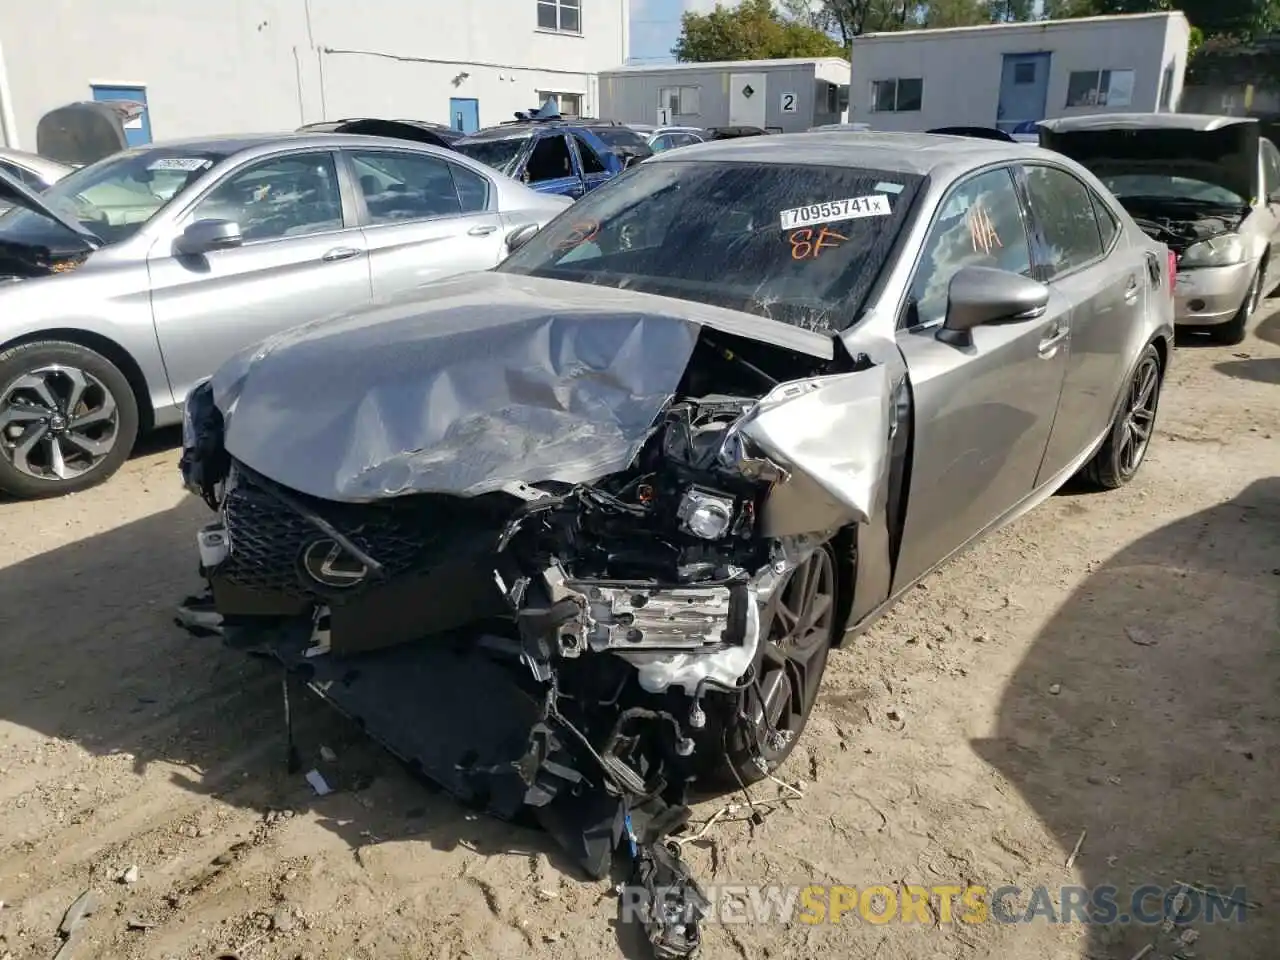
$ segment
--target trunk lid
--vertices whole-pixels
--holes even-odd
[[[1071,118],[1063,130],[1052,120],[1040,126],[1040,145],[1068,156],[1099,175],[1129,173],[1155,173],[1199,179],[1228,189],[1252,205],[1258,199],[1259,133],[1257,121],[1221,117],[1222,123],[1199,129],[1159,121],[1163,114],[1126,119],[1102,116],[1085,120]]]
[[[74,166],[88,165],[126,148],[128,144],[125,128],[127,124],[141,117],[145,107],[140,102],[120,100],[75,102],[52,110],[42,116],[37,126],[37,152],[41,155]]]

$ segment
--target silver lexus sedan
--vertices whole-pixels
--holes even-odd
[[[0,218],[0,491],[23,498],[75,492],[106,479],[123,463],[139,433],[177,422],[188,389],[239,349],[290,326],[359,307],[432,280],[494,266],[507,254],[507,236],[544,225],[571,201],[545,196],[449,150],[387,138],[329,134],[253,136],[159,144],[127,150],[69,174],[39,195],[0,170],[0,199],[16,205]]]
[[[671,805],[693,777],[735,785],[765,777],[794,749],[816,699],[830,647],[865,626],[955,553],[1042,501],[1076,473],[1103,489],[1132,481],[1149,446],[1173,336],[1174,300],[1169,249],[1145,235],[1095,176],[1068,158],[1032,145],[930,135],[832,132],[745,138],[664,151],[595,191],[520,245],[496,270],[440,281],[376,308],[285,332],[236,356],[187,399],[182,466],[185,482],[217,511],[197,543],[227,644],[276,656],[396,753],[457,794],[509,817],[523,804],[547,812],[549,828],[604,877],[595,837],[659,794]]]

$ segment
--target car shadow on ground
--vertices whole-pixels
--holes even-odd
[[[446,851],[465,846],[481,854],[543,855],[560,871],[581,877],[546,834],[475,815],[412,776],[356,727],[313,696],[292,704],[304,771],[319,768],[335,793],[317,798],[300,773],[287,773],[280,670],[273,662],[225,649],[218,638],[197,639],[173,623],[174,608],[199,585],[194,534],[212,515],[195,497],[188,497],[177,507],[0,569],[0,720],[77,745],[96,757],[129,754],[135,773],[143,774],[155,763],[176,765],[170,781],[180,788],[250,810],[310,813],[357,850],[388,841],[418,838]],[[15,519],[5,513],[22,507],[0,504],[0,526]],[[339,758],[327,764],[319,756],[322,743]]]
[[[1186,892],[1184,915],[1193,934],[1140,923],[1091,925],[1083,958],[1177,957],[1254,958],[1273,954],[1280,939],[1280,844],[1280,699],[1280,648],[1276,597],[1280,589],[1280,477],[1256,482],[1234,499],[1166,526],[1122,550],[1090,576],[1056,614],[1016,671],[999,705],[996,736],[973,743],[978,754],[1015,785],[1064,850],[1063,861],[1084,834],[1075,864],[1088,888],[1114,885],[1119,914],[1130,913],[1133,891],[1149,883],[1162,892],[1141,899],[1139,919],[1159,919],[1165,892],[1179,884],[1230,892],[1263,908],[1244,908],[1244,923],[1234,902],[1219,901],[1216,923],[1187,913],[1205,905],[1204,895]],[[1030,904],[1027,891],[1010,899],[1015,915]]]

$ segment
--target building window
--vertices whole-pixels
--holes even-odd
[[[1169,112],[1171,103],[1175,69],[1172,63],[1165,67],[1163,74],[1158,109],[1159,112]]]
[[[919,78],[901,78],[872,81],[872,112],[913,112],[922,110],[923,80]]]
[[[1014,84],[1021,85],[1034,84],[1036,79],[1036,64],[1033,62],[1020,62],[1015,64],[1014,71]]]
[[[1103,70],[1075,71],[1070,74],[1065,107],[1102,106],[1127,106],[1131,104],[1136,72],[1127,70]]]
[[[582,94],[550,91],[542,91],[537,94],[539,104],[544,104],[549,100],[554,101],[561,115],[565,117],[580,117],[582,113]]]
[[[581,32],[580,8],[581,0],[537,0],[537,25],[540,30],[544,30],[577,34]]]
[[[700,87],[696,86],[662,87],[659,92],[659,107],[670,111],[671,115],[695,116],[700,114],[700,105],[699,101]]]

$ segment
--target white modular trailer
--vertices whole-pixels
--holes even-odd
[[[1039,120],[1079,114],[1176,111],[1189,52],[1190,28],[1184,13],[1176,11],[861,35],[853,41],[849,120],[868,121],[874,129],[917,132],[944,126],[996,126],[1010,133],[1030,131]]]
[[[838,58],[681,63],[628,66],[601,71],[599,85],[602,118],[634,123],[711,127],[748,126],[784,132],[800,132],[819,124],[841,122],[847,104],[850,63]]]

